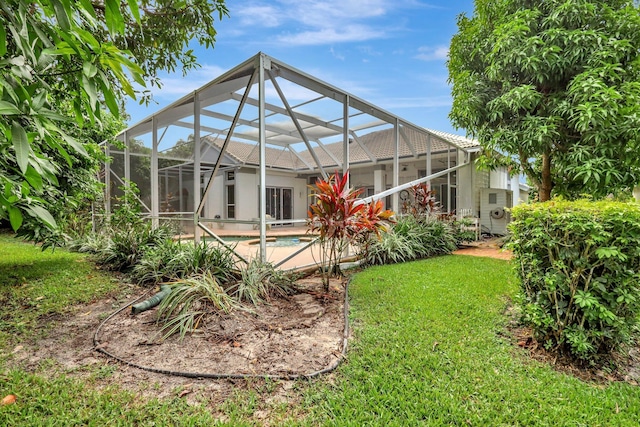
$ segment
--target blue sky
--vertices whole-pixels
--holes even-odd
[[[153,88],[155,102],[143,107],[130,99],[126,109],[132,119],[128,123],[133,124],[208,82],[261,51],[307,73],[349,92],[420,126],[464,135],[464,129],[453,129],[448,116],[451,106],[450,88],[447,83],[446,59],[451,36],[457,32],[456,19],[460,13],[472,14],[473,0],[450,1],[388,0],[226,0],[231,16],[216,23],[217,41],[213,49],[206,49],[196,45],[192,46],[202,67],[183,78],[182,73],[160,75],[164,85],[160,90]]]

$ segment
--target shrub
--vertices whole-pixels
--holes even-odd
[[[183,279],[171,284],[171,291],[168,296],[163,299],[158,308],[158,322],[162,324],[163,340],[176,333],[183,339],[187,332],[192,332],[202,325],[208,315],[223,313],[228,313],[238,305],[225,291],[221,286],[216,277],[207,272]]]
[[[140,283],[158,283],[164,281],[180,279],[207,271],[213,275],[219,282],[223,284],[231,280],[234,276],[234,265],[233,252],[223,247],[212,246],[203,241],[196,245],[192,242],[182,243],[171,240],[167,240],[157,245],[147,249],[133,268],[131,273],[132,277]]]
[[[451,221],[451,225],[453,232],[455,241],[457,247],[461,246],[465,242],[471,242],[476,240],[476,232],[470,228],[473,224],[472,220],[468,218],[462,218],[460,219]]]
[[[368,205],[359,202],[359,197],[363,190],[358,190],[347,187],[349,172],[340,177],[337,172],[325,180],[319,179],[314,186],[309,186],[314,192],[315,202],[311,204],[308,213],[308,230],[319,235],[318,241],[320,248],[320,262],[324,286],[325,290],[329,291],[329,278],[333,275],[340,275],[339,263],[346,249],[350,243],[360,243],[373,233],[379,235],[381,230],[386,230],[388,221],[391,223],[392,211],[383,209],[382,201],[375,201]]]
[[[365,247],[362,255],[364,264],[382,264],[402,262],[451,253],[456,247],[456,240],[450,224],[446,221],[441,221],[434,217],[426,217],[420,218],[411,215],[400,218],[388,233],[381,234],[379,238],[372,237]]]
[[[123,229],[112,229],[112,234],[106,246],[98,250],[95,254],[96,262],[105,266],[110,269],[123,272],[128,272],[135,266],[148,250],[163,245],[167,240],[171,240],[173,235],[173,230],[165,226],[161,226],[157,228],[153,228],[150,223],[139,225],[135,227],[127,227]]]
[[[241,279],[234,285],[229,288],[229,293],[235,298],[240,301],[245,301],[255,305],[271,299],[271,297],[285,297],[294,293],[295,289],[294,285],[295,277],[290,274],[276,268],[270,263],[261,261],[257,256],[251,260],[245,269],[241,270]]]
[[[633,203],[579,200],[574,202],[558,201],[517,206],[512,212],[514,220],[510,226],[512,237],[509,247],[513,250],[521,281],[524,320],[533,327],[537,338],[550,350],[571,355],[583,361],[597,362],[628,341],[640,315],[639,285],[640,273],[640,205]]]

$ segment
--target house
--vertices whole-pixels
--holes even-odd
[[[118,193],[117,187],[129,180],[137,184],[146,213],[154,222],[175,221],[187,233],[216,235],[216,230],[261,230],[262,244],[268,227],[301,227],[305,225],[311,185],[317,178],[350,170],[350,186],[364,189],[364,195],[370,199],[383,198],[388,208],[398,211],[410,194],[407,190],[415,183],[428,182],[444,211],[479,218],[484,231],[496,234],[505,234],[509,215],[505,209],[527,199],[527,188],[503,169],[488,172],[476,170],[474,161],[479,151],[478,142],[458,135],[422,128],[353,95],[264,54],[258,54],[199,89],[125,130],[117,137],[123,144],[105,144],[105,152],[114,160],[106,164],[103,176],[107,191],[107,210]]]

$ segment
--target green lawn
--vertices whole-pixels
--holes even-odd
[[[353,334],[347,360],[331,376],[297,383],[294,388],[300,397],[295,407],[266,405],[260,402],[275,386],[256,382],[256,389],[240,390],[218,410],[227,415],[228,425],[262,425],[255,415],[269,408],[275,411],[269,420],[272,425],[360,425],[561,426],[637,426],[640,418],[640,388],[618,383],[607,385],[583,382],[530,359],[505,337],[504,326],[507,320],[503,314],[508,298],[515,294],[516,288],[508,262],[481,258],[449,256],[411,263],[371,268],[354,276],[350,289]],[[63,376],[49,379],[19,370],[6,370],[0,361],[0,397],[12,392],[18,396],[18,404],[0,407],[0,425],[161,425],[210,425],[216,422],[206,406],[187,405],[182,399],[142,402],[133,395],[115,388],[100,390]],[[118,284],[96,270],[81,256],[60,250],[40,252],[39,248],[18,242],[6,235],[0,235],[0,351],[9,352],[15,336],[36,338],[33,327],[57,313],[64,313],[71,304],[90,300],[113,291]]]
[[[503,336],[506,319],[503,314],[508,296],[514,296],[516,289],[508,262],[483,258],[450,256],[399,265],[371,268],[356,276],[351,286],[352,318],[356,326],[348,360],[331,386],[318,382],[309,394],[307,402],[311,420],[328,425],[367,425],[576,426],[637,426],[640,419],[640,388],[618,383],[605,386],[583,382],[528,359]]]
[[[98,270],[82,256],[59,249],[42,251],[39,246],[23,242],[6,233],[0,233],[0,350],[14,343],[20,338],[42,332],[50,323],[46,321],[66,312],[75,304],[89,302],[118,289],[118,280],[112,276]]]

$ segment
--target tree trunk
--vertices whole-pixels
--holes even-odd
[[[541,181],[539,188],[539,201],[544,202],[550,200],[551,196],[552,185],[551,164],[551,157],[550,152],[546,151],[542,156],[542,160]]]

